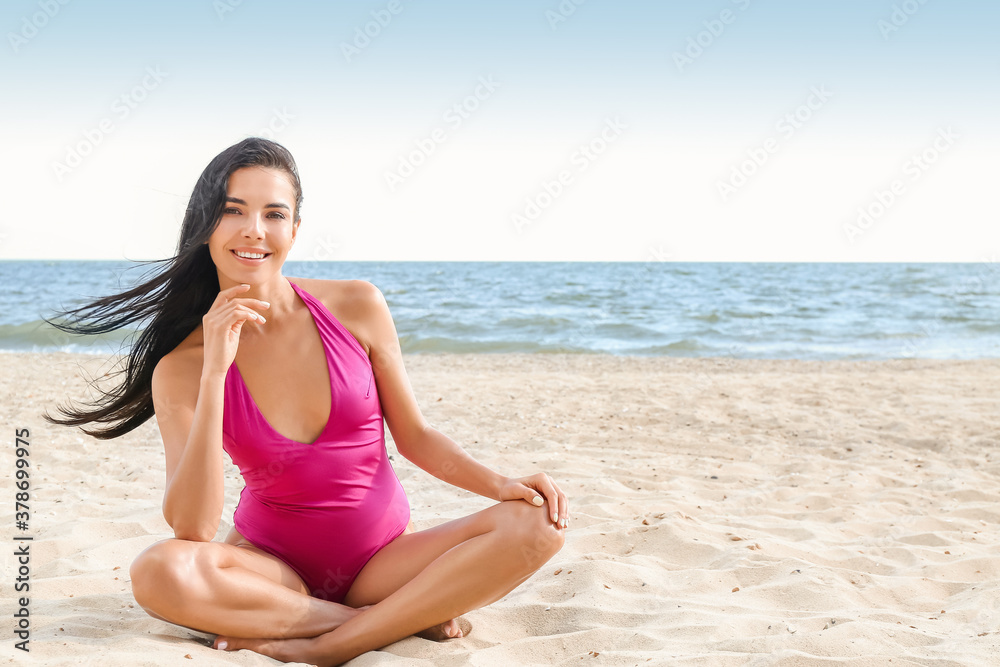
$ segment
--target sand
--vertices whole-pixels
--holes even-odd
[[[350,665],[1000,665],[1000,409],[1000,361],[826,362],[625,358],[595,355],[409,355],[406,366],[426,419],[486,464],[507,475],[549,471],[571,498],[572,521],[564,549],[522,586],[497,603],[467,615],[475,628],[469,638],[438,644],[413,637],[357,658]],[[2,447],[4,561],[0,664],[77,665],[280,665],[251,652],[221,653],[205,647],[212,637],[154,620],[131,597],[128,566],[137,552],[170,534],[161,514],[163,455],[154,420],[120,440],[103,442],[41,420],[41,409],[84,391],[79,364],[95,371],[102,360],[77,354],[0,354],[3,371],[0,405],[6,447]],[[12,588],[15,576],[13,503],[14,429],[31,430],[31,653],[14,649]],[[487,506],[490,501],[445,485],[399,457],[389,443],[398,475],[407,491],[418,530]],[[240,484],[237,471],[229,468],[227,508],[219,536],[228,529]]]

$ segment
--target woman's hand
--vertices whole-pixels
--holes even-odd
[[[568,524],[568,501],[565,495],[548,475],[543,472],[520,478],[507,478],[500,490],[499,497],[500,501],[522,499],[539,507],[547,500],[551,513],[550,517],[552,521],[562,528],[566,528]]]
[[[249,284],[242,284],[220,291],[208,312],[203,316],[203,329],[204,351],[203,374],[214,373],[225,374],[235,359],[242,327],[247,320],[252,320],[259,325],[265,323],[265,318],[256,310],[269,308],[269,302],[256,299],[236,296],[250,289]]]

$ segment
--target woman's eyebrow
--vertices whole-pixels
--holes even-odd
[[[271,203],[267,204],[264,208],[279,208],[291,211],[290,210],[290,207],[283,203],[277,202],[279,203]],[[246,206],[247,202],[239,198],[227,196],[225,201],[240,204]]]

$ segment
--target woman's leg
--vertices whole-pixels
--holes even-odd
[[[331,631],[313,639],[267,640],[247,640],[220,636],[215,644],[225,641],[230,650],[246,648],[286,661],[294,660],[324,665],[339,664],[365,652],[381,647],[499,599],[525,580],[560,549],[564,540],[564,532],[551,523],[547,503],[539,508],[520,500],[504,502],[465,518],[449,522],[431,529],[401,536],[378,552],[365,567],[348,592],[345,602],[352,605],[372,605]]]
[[[312,637],[331,630],[358,613],[356,609],[311,597],[300,577],[280,559],[255,547],[233,530],[226,542],[198,542],[170,539],[153,544],[137,557],[130,567],[133,593],[138,603],[153,617],[203,632],[245,637],[277,636],[284,637]]]

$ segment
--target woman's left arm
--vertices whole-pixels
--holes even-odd
[[[563,527],[568,523],[568,506],[566,496],[546,473],[540,473],[518,478],[505,477],[478,462],[454,441],[427,423],[418,406],[405,370],[397,333],[386,301],[380,290],[368,282],[356,281],[357,295],[350,310],[358,315],[356,321],[363,324],[359,330],[373,367],[377,389],[384,417],[400,454],[427,472],[450,484],[492,499],[501,501],[522,499],[537,506],[543,504],[542,498],[548,501],[552,521]]]

